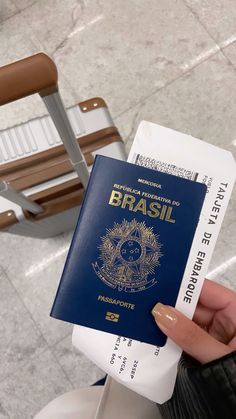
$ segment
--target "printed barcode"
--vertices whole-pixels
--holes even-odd
[[[138,165],[169,174],[170,174],[187,179],[191,180],[196,181],[198,176],[198,173],[188,169],[164,162],[157,160],[153,158],[144,156],[140,154],[135,154],[134,157],[133,162]]]

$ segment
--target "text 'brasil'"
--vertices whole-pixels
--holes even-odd
[[[150,202],[146,199],[142,198],[140,199],[130,194],[119,192],[121,191],[112,190],[109,200],[109,205],[118,206],[124,209],[128,209],[130,211],[137,212],[139,211],[146,215],[153,218],[157,218],[167,221],[171,223],[175,223],[175,219],[171,217],[173,209],[172,206],[160,204],[159,202],[153,201]]]

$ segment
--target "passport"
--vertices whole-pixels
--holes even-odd
[[[176,301],[193,239],[200,215],[206,192],[206,185],[161,172],[103,156],[96,156],[89,182],[65,265],[51,312],[52,317],[72,323],[118,335],[163,347],[167,338],[156,324],[151,313],[152,309],[157,302],[174,306]]]

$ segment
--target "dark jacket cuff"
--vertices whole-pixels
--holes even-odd
[[[213,361],[204,365],[200,364],[188,356],[183,356],[180,361],[178,368],[178,373],[174,391],[172,398],[167,402],[159,407],[164,419],[231,419],[236,418],[236,351],[219,359]]]

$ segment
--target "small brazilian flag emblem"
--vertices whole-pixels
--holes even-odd
[[[107,312],[105,318],[105,319],[110,321],[117,322],[119,321],[119,314],[110,312]]]

